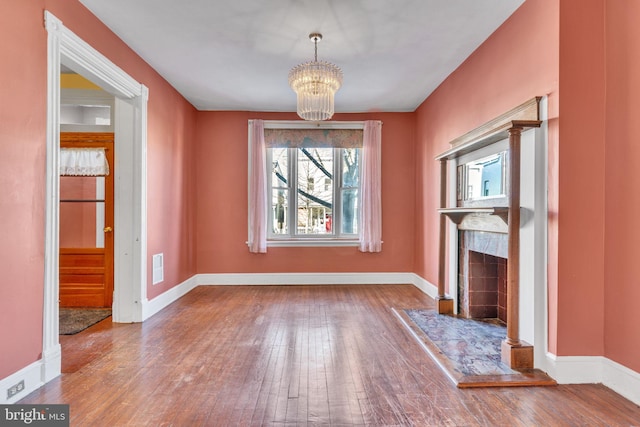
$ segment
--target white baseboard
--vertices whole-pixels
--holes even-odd
[[[41,368],[42,368],[41,373],[42,382],[46,383],[55,378],[61,375],[62,354],[62,350],[61,346],[58,342],[56,345],[43,352],[43,356],[41,360],[42,363]]]
[[[0,381],[0,404],[12,404],[25,397],[29,394],[43,385],[45,381],[42,381],[43,361],[40,360],[31,364]],[[10,398],[8,396],[8,390],[12,387],[20,383],[22,380],[24,383],[24,387],[16,394]]]
[[[413,284],[418,276],[412,273],[333,273],[317,272],[319,273],[255,273],[201,274],[197,275],[197,285],[312,285],[355,284]]]
[[[411,273],[413,277],[413,281],[411,283],[423,292],[435,300],[438,295],[438,290],[437,286],[431,283],[419,276],[413,273]]]
[[[560,384],[572,384],[601,383],[636,404],[640,405],[640,374],[620,364],[602,356],[558,356],[548,353],[546,363],[547,373]]]
[[[193,276],[178,285],[177,285],[151,300],[144,301],[142,305],[142,322],[159,312],[164,308],[186,294],[197,286],[198,287],[197,276]]]

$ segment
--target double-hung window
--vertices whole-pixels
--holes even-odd
[[[358,227],[360,148],[314,147],[274,147],[267,149],[267,171],[270,171],[267,184],[269,201],[268,232],[268,240],[316,238],[357,239]]]
[[[358,129],[279,128],[273,129],[265,128],[268,209],[267,214],[267,239],[273,243],[288,241],[308,241],[312,242],[331,241],[356,242],[358,237],[361,156],[362,144],[362,126]]]
[[[381,188],[381,122],[371,120],[363,122],[327,122],[321,123],[250,120],[249,125],[248,247],[251,253],[267,253],[267,246],[355,245],[363,252],[380,252],[382,243]]]

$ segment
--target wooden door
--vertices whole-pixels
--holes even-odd
[[[113,255],[114,137],[113,133],[81,133],[61,132],[61,148],[104,148],[109,166],[109,174],[103,177],[89,176],[60,176],[60,238],[59,299],[61,307],[111,307],[113,299]]]

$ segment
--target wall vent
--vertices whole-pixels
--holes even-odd
[[[153,259],[152,284],[154,285],[159,283],[164,280],[164,268],[163,253],[153,255]]]

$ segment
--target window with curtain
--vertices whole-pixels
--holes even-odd
[[[363,174],[363,159],[367,158],[363,150],[365,133],[362,122],[353,124],[324,124],[325,128],[303,124],[288,128],[286,123],[269,124],[265,126],[262,121],[254,120],[251,133],[250,150],[252,159],[250,163],[250,193],[249,244],[251,252],[266,252],[266,246],[285,244],[326,245],[346,244],[355,246],[362,242],[363,233],[370,229],[369,212],[363,212],[362,205],[363,184],[362,177],[371,175]],[[367,245],[363,251],[379,252],[378,245],[373,245],[377,250],[371,250]],[[264,174],[264,183],[258,180],[260,172]],[[371,179],[379,181],[379,170]],[[252,191],[251,187],[265,192],[263,198],[259,191]],[[258,208],[261,203],[265,204],[263,213]],[[379,146],[371,149],[379,151]],[[379,154],[374,157],[379,160]],[[264,166],[264,172],[259,171]],[[264,236],[264,242],[259,241]]]

